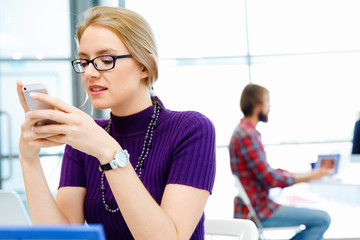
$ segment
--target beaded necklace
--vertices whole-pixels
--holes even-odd
[[[137,172],[139,178],[141,178],[144,166],[144,161],[148,155],[151,148],[152,143],[153,133],[154,130],[157,125],[157,121],[159,117],[161,109],[161,106],[154,96],[152,99],[154,106],[154,111],[150,119],[150,123],[149,124],[144,138],[144,142],[142,150],[141,155],[138,157],[136,166],[134,170]],[[102,201],[104,205],[106,211],[108,211],[112,213],[119,211],[119,206],[115,209],[111,209],[105,200],[105,195],[106,189],[104,185],[104,180],[105,172],[102,172],[101,179],[101,186],[100,190],[102,194]],[[111,117],[105,129],[111,136]]]

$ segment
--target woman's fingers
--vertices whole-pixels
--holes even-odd
[[[75,138],[77,138],[72,135],[76,132],[78,132],[77,125],[57,124],[49,124],[51,125],[36,126],[32,126],[31,130],[36,136],[37,137],[41,138],[45,138],[51,141],[61,143],[70,143],[67,141],[70,141]],[[76,133],[75,136],[77,135]]]
[[[17,91],[19,100],[23,109],[25,113],[29,111],[29,108],[26,101],[23,93],[22,90],[23,85],[21,81],[17,81]]]
[[[60,146],[64,144],[62,143],[54,142],[44,138],[40,138],[42,139],[37,139],[37,140],[32,142],[32,147],[37,148],[47,148],[51,147]]]
[[[58,110],[68,113],[80,111],[78,109],[67,103],[53,96],[46,94],[42,93],[32,92],[30,95],[33,99],[46,103],[52,106]]]
[[[67,142],[77,138],[79,130],[79,128],[87,119],[84,118],[84,115],[76,114],[72,114],[66,113],[56,110],[37,110],[26,113],[26,117],[28,121],[32,123],[45,119],[53,120],[59,122],[54,124],[42,125],[30,125],[31,132],[35,134],[40,138],[46,138],[51,141],[62,143],[71,143]]]
[[[46,139],[50,140],[52,138],[50,137],[59,136],[63,136],[62,134],[46,133],[40,133],[34,132],[33,138],[36,139]]]
[[[45,139],[51,142],[58,143],[60,145],[65,144],[65,140],[66,136],[64,135],[52,135],[54,136],[50,136]]]
[[[26,118],[30,120],[32,122],[38,122],[42,120],[51,120],[59,123],[63,123],[67,122],[68,115],[60,111],[52,109],[41,109],[43,110],[38,110],[30,111],[26,113]]]
[[[27,123],[23,123],[22,127],[22,131],[19,144],[20,148],[24,150],[25,149],[29,150],[31,152],[37,150],[35,149],[41,150],[39,149],[46,147],[44,148],[55,146],[59,146],[63,144],[64,143],[54,142],[47,138],[55,137],[53,133],[37,133],[32,130],[28,125]]]

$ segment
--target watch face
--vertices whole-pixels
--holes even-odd
[[[119,167],[126,167],[128,165],[129,161],[129,155],[127,151],[128,150],[118,150],[120,151],[116,151],[115,158],[116,162]]]

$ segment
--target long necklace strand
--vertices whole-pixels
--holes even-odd
[[[154,100],[154,110],[144,138],[144,142],[142,150],[141,155],[138,157],[136,166],[134,170],[137,172],[139,178],[141,178],[144,166],[144,161],[148,155],[152,145],[153,132],[155,128],[157,125],[157,121],[159,117],[161,109],[161,106],[157,100]],[[118,206],[116,209],[111,209],[105,200],[105,195],[106,189],[104,185],[104,180],[105,172],[102,172],[101,179],[101,186],[100,190],[102,194],[102,201],[104,205],[106,211],[108,211],[112,213],[119,211],[119,210]],[[111,118],[105,128],[105,129],[111,136]]]

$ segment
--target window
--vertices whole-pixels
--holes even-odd
[[[160,76],[155,88],[165,103],[176,109],[192,109],[202,112],[214,122],[217,132],[217,145],[226,146],[236,124],[242,116],[239,109],[239,100],[242,89],[247,83],[251,82],[263,85],[270,90],[271,104],[270,123],[259,125],[265,144],[328,142],[350,142],[356,114],[360,107],[356,91],[360,86],[358,66],[360,62],[360,35],[357,30],[360,20],[356,10],[356,1],[325,1],[271,0],[237,1],[185,1],[171,2],[160,0],[153,1],[134,0],[126,2],[126,7],[140,13],[147,19],[154,30],[158,43],[160,59]]]
[[[72,104],[72,94],[71,66],[70,62],[71,54],[70,43],[71,39],[70,32],[69,1],[56,1],[36,0],[32,1],[10,0],[3,0],[0,11],[0,109],[3,113],[0,119],[1,133],[0,152],[1,160],[0,164],[1,178],[12,176],[9,180],[0,181],[2,188],[15,190],[21,193],[24,189],[20,165],[17,158],[20,129],[24,114],[17,97],[16,88],[16,81],[20,80],[24,83],[37,83],[41,82],[47,85],[49,93]],[[62,147],[45,149],[41,152],[41,156],[49,156],[42,159],[44,171],[50,185],[51,190],[56,191],[58,183],[58,177],[56,177],[60,170]],[[6,116],[10,116],[11,129],[9,128]],[[13,155],[14,159],[10,163],[8,155]],[[11,131],[11,140],[8,139],[8,131]]]
[[[209,0],[201,0],[193,1],[189,0],[179,1],[172,1],[156,0],[152,1],[138,0],[126,1],[126,8],[133,10],[145,17],[152,27],[155,33],[161,58],[196,58],[220,56],[236,56],[243,55],[247,52],[246,41],[246,35],[243,34],[245,30],[244,15],[240,14],[244,9],[243,0],[225,0],[221,1]]]
[[[321,52],[348,51],[359,50],[360,38],[360,33],[356,30],[360,21],[360,17],[358,13],[358,1],[354,0],[340,1],[342,0],[318,0],[314,1],[310,0],[252,0],[247,2],[247,6],[249,41],[250,51],[251,55],[293,54],[312,52]]]
[[[267,143],[299,143],[333,141],[350,141],[352,136],[356,113],[360,108],[360,104],[357,91],[360,87],[359,79],[360,53],[349,53],[324,54],[310,55],[258,57],[254,58],[251,68],[252,78],[254,82],[267,87],[270,91],[271,107],[269,123],[262,125],[263,140]]]
[[[233,130],[240,118],[239,102],[241,90],[249,81],[249,71],[246,54],[247,50],[245,28],[244,11],[243,1],[231,0],[221,1],[208,0],[194,1],[189,0],[172,2],[161,0],[151,1],[135,0],[126,2],[126,8],[133,10],[143,15],[153,28],[158,45],[160,61],[159,68],[159,78],[155,86],[155,90],[168,109],[179,110],[195,110],[204,114],[212,120],[217,131],[217,145],[227,145]]]
[[[0,9],[0,16],[1,20],[0,25],[0,54],[1,58],[10,59],[14,59],[29,58],[34,59],[55,58],[70,58],[70,31],[69,26],[70,22],[69,13],[69,5],[68,1],[57,1],[35,0],[30,1],[16,0],[4,0]]]

